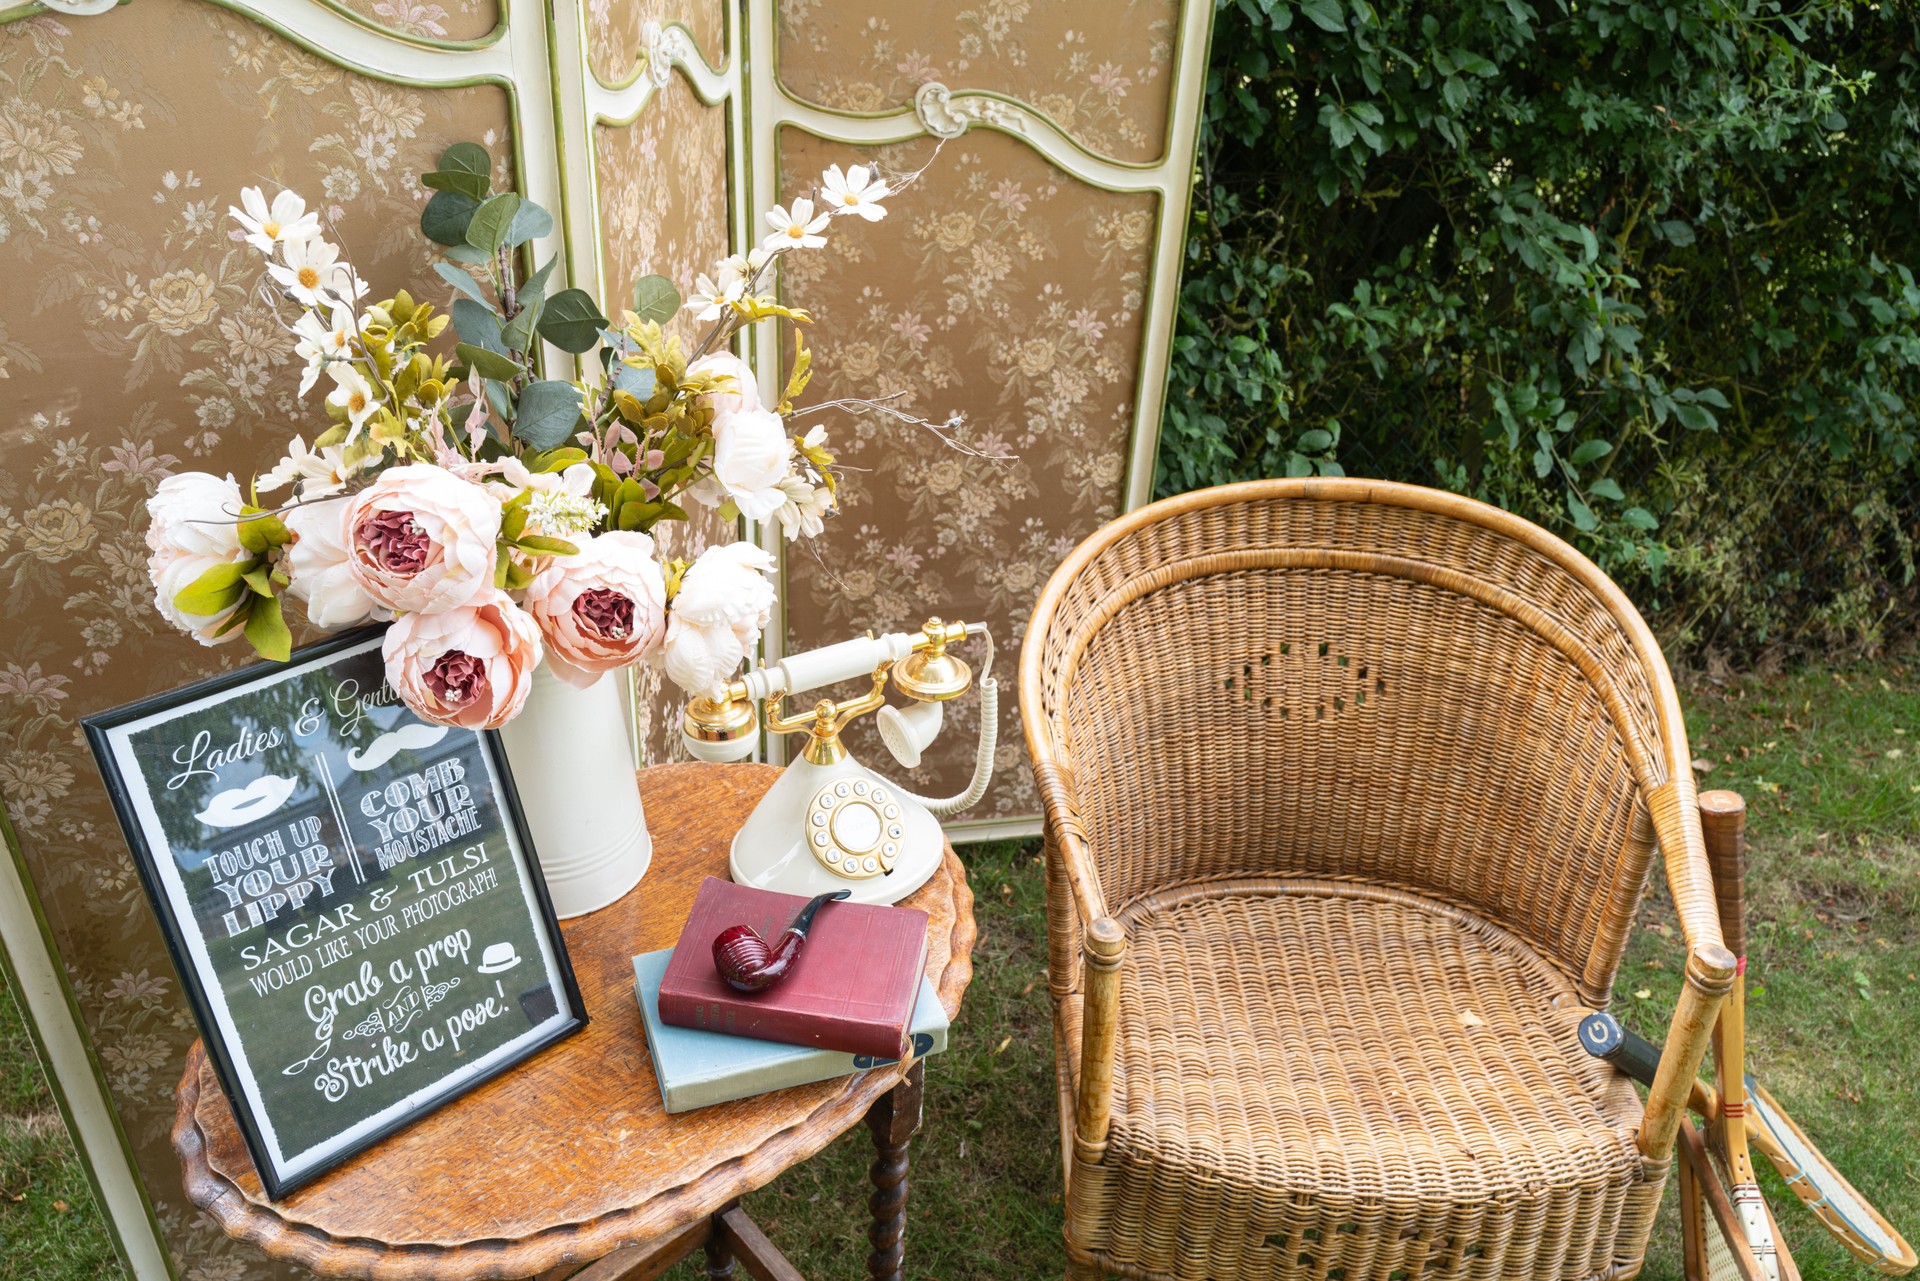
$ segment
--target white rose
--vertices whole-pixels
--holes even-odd
[[[733,386],[728,390],[709,393],[704,399],[717,415],[738,413],[746,410],[762,408],[757,382],[749,365],[733,352],[723,351],[706,355],[692,362],[687,368],[688,376],[723,375],[733,380]]]
[[[727,679],[754,647],[771,616],[775,595],[769,576],[776,567],[772,556],[750,543],[738,542],[707,549],[685,572],[669,616],[663,654],[667,675],[688,692],[698,694]]]
[[[755,408],[717,416],[713,425],[715,443],[714,476],[745,517],[758,521],[767,520],[787,499],[781,484],[788,474],[792,447],[780,416],[769,410]]]
[[[295,537],[286,554],[285,566],[290,574],[289,592],[303,603],[308,619],[316,626],[326,630],[340,630],[370,621],[391,619],[393,612],[380,606],[362,587],[349,566],[344,523],[351,504],[344,498],[296,506],[282,518]]]
[[[223,479],[207,473],[189,472],[166,477],[147,504],[150,520],[146,540],[151,552],[147,567],[156,589],[156,606],[164,617],[208,647],[242,634],[238,627],[219,638],[212,636],[226,616],[186,614],[174,605],[175,596],[210,569],[247,560],[252,555],[241,546],[236,522],[243,504],[238,486],[231,476]]]

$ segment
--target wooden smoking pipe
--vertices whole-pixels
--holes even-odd
[[[712,950],[716,969],[725,982],[738,992],[749,993],[766,990],[789,973],[809,932],[814,916],[825,903],[850,898],[851,890],[842,889],[817,895],[803,907],[786,929],[776,945],[771,946],[750,926],[742,924],[726,928],[714,939]]]

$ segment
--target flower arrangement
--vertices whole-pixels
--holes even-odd
[[[662,275],[642,277],[616,324],[579,288],[546,293],[553,261],[525,275],[516,268],[521,247],[551,231],[552,216],[519,194],[492,191],[492,160],[482,146],[453,145],[421,180],[432,191],[420,228],[445,254],[434,269],[455,295],[447,313],[402,291],[368,304],[369,287],[296,193],[246,189],[231,216],[266,260],[264,289],[281,312],[303,369],[301,396],[324,384],[326,425],[309,444],[295,434],[279,464],[248,486],[203,472],[168,476],[150,501],[149,567],[160,612],[205,645],[243,636],[262,657],[286,661],[292,640],[283,605],[290,595],[323,630],[391,620],[383,651],[390,686],[423,719],[469,728],[498,728],[522,708],[539,662],[576,687],[638,661],[657,661],[682,688],[698,693],[730,675],[755,645],[773,609],[772,557],[746,541],[711,548],[692,561],[662,562],[650,533],[661,520],[686,519],[685,499],[780,527],[789,539],[816,536],[835,507],[837,479],[822,428],[794,435],[786,422],[810,375],[804,311],[781,305],[767,286],[780,256],[820,247],[835,217],[883,218],[890,185],[860,166],[827,169],[817,196],[770,210],[764,242],[702,274],[689,301]],[[749,368],[728,346],[739,327],[770,317],[794,326],[793,374],[777,403],[765,405]],[[538,377],[531,356],[541,341],[578,356],[599,348],[597,373],[578,381]],[[692,352],[661,326],[684,307],[708,327]]]

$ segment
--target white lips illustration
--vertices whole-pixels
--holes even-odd
[[[196,817],[205,824],[217,828],[230,828],[249,823],[273,813],[285,803],[298,786],[296,780],[267,774],[242,787],[215,793]]]
[[[352,750],[347,753],[348,764],[357,771],[364,772],[378,768],[402,750],[424,749],[437,743],[449,733],[449,727],[415,722],[378,736],[363,750]]]

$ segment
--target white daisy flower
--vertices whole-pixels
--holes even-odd
[[[352,442],[379,405],[374,388],[352,363],[336,362],[328,365],[327,372],[336,387],[327,397],[327,404],[346,410],[350,424],[348,443]]]
[[[349,264],[339,259],[339,248],[317,237],[305,240],[286,242],[280,247],[284,264],[269,263],[267,270],[297,301],[309,307],[334,304],[335,296],[348,302],[358,301],[369,289]]]
[[[696,312],[696,319],[703,322],[715,320],[728,310],[733,302],[740,297],[745,282],[737,277],[730,280],[724,277],[719,284],[704,274],[700,274],[683,309]]]
[[[340,492],[356,469],[346,463],[342,446],[328,446],[316,451],[309,449],[301,437],[297,435],[291,441],[286,455],[272,470],[256,480],[256,491],[263,493],[273,492],[292,482],[299,482],[299,494],[304,499],[313,499]]]
[[[345,306],[336,304],[304,312],[294,326],[298,339],[294,352],[307,362],[298,390],[299,396],[304,397],[317,380],[322,368],[330,362],[351,359],[355,331],[352,310]]]
[[[770,250],[755,246],[746,256],[733,255],[721,261],[717,266],[715,277],[722,289],[736,282],[743,291],[748,282],[758,276],[773,256]]]
[[[229,207],[229,213],[247,231],[246,241],[267,255],[271,255],[276,244],[307,240],[318,236],[320,232],[317,212],[307,212],[303,199],[296,193],[284,190],[276,195],[269,206],[260,187],[248,187],[241,190],[242,207]]]
[[[776,206],[766,214],[766,220],[774,230],[762,241],[762,247],[770,252],[787,249],[819,247],[825,245],[825,237],[820,234],[828,224],[832,215],[826,212],[815,217],[813,202],[806,197],[795,199],[790,207]]]
[[[869,221],[878,221],[887,214],[880,202],[890,196],[890,187],[886,182],[871,174],[865,166],[855,165],[843,172],[837,163],[823,174],[823,200],[833,215],[855,214]]]
[[[835,503],[833,494],[823,486],[815,487],[803,478],[790,476],[781,481],[779,487],[784,496],[784,502],[773,514],[788,541],[819,536],[824,530],[824,517],[833,510]]]

